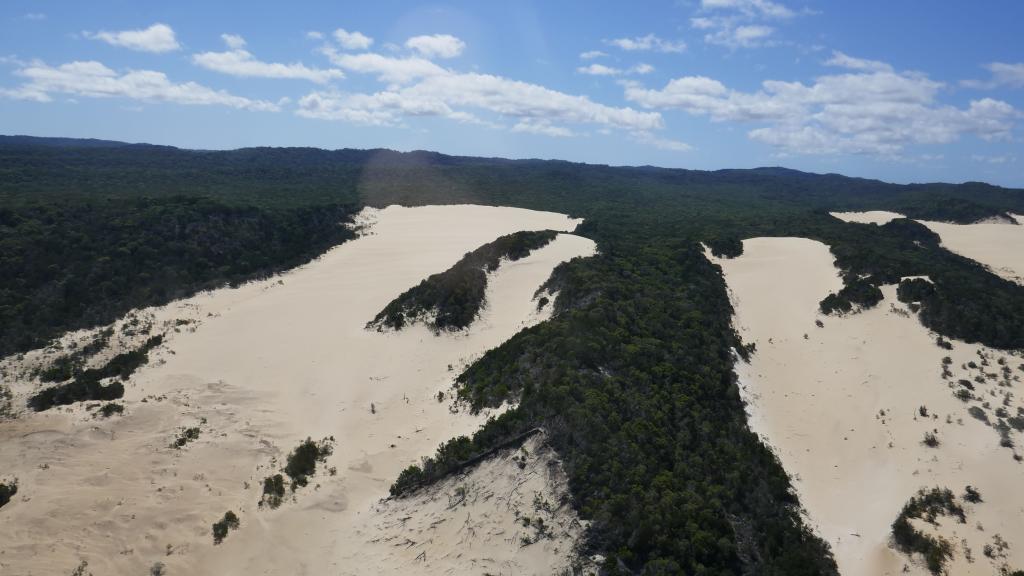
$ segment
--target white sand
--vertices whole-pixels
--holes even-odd
[[[854,212],[830,212],[830,215],[846,222],[883,225],[894,219],[905,218],[902,214],[886,211],[879,211]]]
[[[831,544],[841,571],[845,576],[899,574],[909,559],[889,547],[890,526],[904,504],[920,487],[943,486],[960,495],[968,484],[979,488],[986,502],[969,506],[967,526],[944,520],[942,531],[958,548],[950,574],[993,574],[1004,561],[1016,569],[1024,565],[1024,464],[1014,461],[1012,450],[1000,446],[997,431],[968,415],[968,405],[953,397],[949,382],[978,375],[979,371],[961,367],[981,350],[991,355],[990,366],[981,367],[987,374],[1001,371],[996,359],[1005,357],[1013,372],[1007,388],[990,379],[975,384],[977,395],[990,403],[989,419],[1008,389],[1017,395],[1008,407],[1011,415],[1022,403],[1019,365],[1023,358],[954,341],[954,351],[941,350],[930,333],[895,299],[895,286],[884,287],[885,300],[874,309],[841,318],[820,316],[816,311],[819,300],[842,285],[827,245],[801,238],[759,238],[745,241],[742,257],[720,261],[736,307],[736,324],[746,342],[756,342],[757,350],[750,365],[738,363],[744,398],[749,402],[750,424],[773,448],[792,477],[814,528]],[[989,560],[981,552],[997,533],[1012,545],[1004,559]],[[925,432],[937,429],[941,445],[931,449],[921,444]],[[941,359],[948,354],[953,360],[951,381],[942,379]],[[962,538],[973,551],[974,564],[967,563],[961,545]],[[912,564],[910,573],[927,574],[919,564]],[[926,405],[930,418],[920,417],[918,408]],[[1024,438],[1013,432],[1019,450]]]
[[[594,253],[594,242],[567,233],[523,260],[504,264],[490,278],[485,311],[467,333],[437,337],[421,326],[386,334],[364,330],[364,324],[397,295],[430,274],[443,271],[469,251],[504,234],[520,230],[573,229],[577,222],[562,215],[510,208],[449,206],[368,210],[363,220],[373,221],[371,233],[334,249],[314,262],[272,280],[213,292],[137,315],[159,329],[180,318],[194,322],[168,334],[168,341],[133,378],[125,396],[126,416],[93,420],[83,406],[32,414],[0,423],[0,459],[2,473],[20,478],[21,491],[0,513],[0,574],[65,574],[85,559],[95,574],[145,574],[156,561],[165,563],[168,574],[315,574],[364,572],[359,559],[378,502],[402,468],[431,453],[447,438],[475,431],[484,417],[450,412],[450,402],[437,402],[437,391],[449,392],[452,380],[466,364],[526,326],[544,320],[531,296],[559,262]],[[326,465],[337,469],[335,477],[322,470],[310,485],[277,510],[257,510],[262,478],[280,470],[284,457],[304,437],[336,437],[336,451]],[[40,385],[24,377],[26,369],[55,352],[38,351],[0,365],[13,379],[17,403]],[[214,548],[209,526],[230,509],[239,514],[242,526]],[[179,451],[168,447],[180,427],[197,425],[202,429],[199,440]],[[518,551],[511,553],[520,567],[533,565]],[[526,548],[548,559],[552,553],[537,545]],[[477,573],[475,566],[463,566],[451,573]],[[87,341],[88,335],[80,332],[64,339]]]
[[[1024,285],[1024,225],[1015,225],[1001,221],[963,225],[929,221],[920,221],[926,226],[941,237],[941,243],[947,249],[962,256],[972,259],[986,266],[999,276]]]

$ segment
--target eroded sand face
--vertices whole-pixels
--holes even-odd
[[[927,570],[889,547],[890,526],[908,499],[921,487],[946,486],[960,496],[967,484],[979,488],[986,502],[967,506],[967,525],[943,518],[941,532],[956,546],[956,558],[949,566],[950,574],[994,574],[1003,563],[1015,568],[1024,566],[1024,466],[1013,458],[1014,450],[1002,446],[996,430],[968,414],[967,408],[989,402],[988,419],[1010,391],[1010,415],[1021,405],[1021,357],[954,341],[951,352],[937,347],[932,335],[896,299],[894,286],[882,287],[886,299],[874,309],[841,318],[818,315],[818,301],[842,285],[827,245],[801,238],[758,238],[745,241],[742,257],[715,261],[722,266],[736,309],[735,323],[746,342],[756,342],[757,350],[750,364],[737,363],[752,428],[774,448],[795,486],[817,532],[831,544],[842,575],[899,575],[907,564],[911,574],[927,574]],[[981,551],[998,534],[1012,545],[1003,558],[989,559]],[[965,403],[953,396],[959,379],[971,379],[978,399]],[[1001,373],[998,358],[1005,358],[1011,374],[1004,385],[1002,376],[972,381],[982,373]],[[936,431],[941,444],[931,449],[922,443],[925,432]],[[942,378],[942,357],[950,355],[952,376]],[[987,365],[971,370],[966,362],[980,363],[979,350],[988,355]],[[963,539],[972,551],[973,563],[966,562]],[[1022,435],[1012,432],[1019,454]],[[929,415],[923,418],[919,407],[925,406]]]
[[[316,261],[275,279],[210,293],[143,313],[158,328],[183,319],[193,322],[168,333],[167,341],[132,378],[125,395],[126,415],[105,420],[93,418],[82,405],[0,422],[0,461],[5,475],[19,477],[21,491],[0,513],[0,572],[14,574],[64,574],[84,560],[95,574],[144,574],[160,561],[169,574],[364,574],[359,548],[374,538],[386,538],[385,525],[374,525],[378,502],[402,468],[433,452],[447,438],[473,432],[485,417],[452,412],[450,402],[436,399],[466,364],[530,324],[544,320],[531,296],[559,262],[594,253],[593,241],[566,234],[521,261],[504,263],[489,279],[485,312],[466,334],[436,337],[419,325],[394,334],[366,331],[363,326],[393,298],[430,274],[445,270],[465,253],[501,235],[520,230],[571,230],[578,223],[562,215],[508,208],[451,206],[368,210],[362,219],[372,223],[369,234],[332,250]],[[277,510],[257,509],[263,477],[280,471],[284,456],[305,437],[336,437],[335,453],[308,486]],[[238,513],[242,527],[213,547],[209,526],[228,510]],[[199,426],[200,438],[180,450],[168,447],[182,426]],[[39,352],[3,362],[10,375],[41,357]],[[35,381],[14,379],[16,402],[39,387]]]

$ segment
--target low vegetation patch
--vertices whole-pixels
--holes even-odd
[[[85,370],[76,375],[72,381],[48,388],[31,397],[28,401],[28,406],[36,411],[42,411],[57,406],[92,400],[115,400],[121,398],[124,393],[123,381],[128,379],[136,369],[148,362],[148,353],[154,348],[162,343],[162,335],[151,336],[140,348],[113,357],[103,367]],[[115,377],[121,379],[105,385],[101,384],[102,380]]]
[[[240,525],[240,521],[237,515],[232,511],[227,511],[221,520],[213,523],[212,530],[214,545],[220,544],[232,529],[238,529]]]
[[[2,507],[10,502],[10,501],[18,491],[18,484],[16,479],[4,482],[0,482],[0,507]]]
[[[938,516],[953,516],[961,523],[966,523],[965,512],[950,489],[932,488],[922,489],[907,502],[892,526],[893,539],[897,547],[906,554],[921,554],[929,570],[934,574],[942,573],[946,564],[953,556],[953,546],[949,541],[941,537],[927,534],[914,527],[910,520],[916,519],[937,526]]]
[[[121,415],[124,411],[124,405],[111,402],[102,406],[97,410],[96,415],[98,417],[108,418],[114,415]]]
[[[391,302],[371,321],[367,324],[367,328],[399,330],[410,323],[425,319],[435,332],[460,330],[468,327],[476,318],[484,303],[487,281],[487,273],[495,271],[503,258],[514,261],[528,256],[532,251],[548,244],[557,236],[557,232],[548,230],[518,232],[501,237],[466,254],[454,265],[444,272],[432,275]]]
[[[180,449],[199,438],[201,431],[200,427],[188,427],[186,428],[182,428],[171,445],[172,448]]]
[[[819,303],[820,311],[825,314],[840,313],[848,313],[854,310],[855,306],[864,309],[871,308],[878,304],[883,298],[883,294],[878,287],[864,279],[856,279],[846,284],[839,292],[830,294]]]
[[[298,488],[308,486],[309,478],[316,474],[317,465],[325,463],[327,459],[333,452],[335,440],[332,435],[317,442],[308,437],[295,448],[288,456],[283,471],[285,475],[275,474],[264,478],[260,503],[261,507],[265,505],[273,509],[279,507],[285,496],[285,484],[284,475],[290,479],[290,491],[295,492]],[[335,470],[330,468],[331,474]]]

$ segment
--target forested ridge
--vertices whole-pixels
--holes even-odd
[[[844,223],[827,213],[838,210],[895,210],[909,217],[961,222],[1024,211],[1024,192],[977,183],[902,185],[774,168],[706,171],[588,165],[565,162],[452,157],[429,152],[399,153],[385,150],[247,149],[231,151],[193,151],[149,145],[0,138],[0,316],[4,317],[3,352],[36,346],[66,329],[109,322],[130,307],[160,302],[204,287],[241,281],[301,263],[351,235],[340,223],[362,206],[475,203],[557,211],[586,219],[576,232],[597,241],[599,255],[559,266],[548,285],[558,291],[553,319],[520,333],[473,364],[458,378],[460,396],[477,408],[516,398],[520,405],[469,437],[447,442],[424,467],[405,472],[396,484],[397,494],[525,431],[542,426],[567,467],[574,507],[591,522],[587,549],[605,554],[608,572],[659,574],[835,574],[826,544],[811,534],[799,516],[787,477],[769,450],[748,430],[732,372],[732,349],[740,343],[731,326],[731,310],[720,270],[704,258],[699,241],[726,256],[738,255],[743,237],[803,235],[829,244],[848,284],[859,278],[868,284],[845,294],[875,293],[868,288],[914,275],[930,276],[933,290],[920,290],[921,321],[939,333],[1002,347],[1024,347],[1024,289],[940,247],[926,227],[905,219],[881,226]],[[202,233],[181,235],[171,222],[195,222]]]

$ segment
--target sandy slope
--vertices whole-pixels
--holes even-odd
[[[365,323],[398,294],[430,274],[447,269],[465,253],[501,235],[520,230],[571,229],[578,223],[562,215],[508,208],[451,206],[368,210],[362,216],[370,232],[281,277],[231,290],[221,290],[135,315],[158,330],[186,319],[191,323],[168,329],[168,342],[151,355],[151,362],[134,376],[125,395],[126,416],[95,420],[83,406],[0,422],[0,463],[3,473],[19,477],[22,490],[0,513],[0,572],[8,574],[64,574],[84,560],[95,574],[142,574],[161,561],[169,574],[293,574],[364,573],[357,552],[370,527],[354,539],[352,530],[380,513],[374,508],[400,470],[452,436],[472,432],[483,418],[452,412],[448,401],[437,401],[463,365],[527,325],[544,319],[531,296],[557,263],[594,252],[592,241],[566,234],[522,260],[504,264],[489,281],[486,311],[466,334],[435,337],[419,325],[390,335],[364,330]],[[327,461],[337,474],[322,473],[278,510],[257,509],[261,479],[279,470],[285,455],[307,436],[336,438],[335,454]],[[26,370],[56,352],[38,351],[0,365],[13,381],[17,402],[39,386],[25,377]],[[229,509],[239,514],[242,527],[214,548],[209,526]],[[199,426],[200,439],[180,450],[168,447],[181,426]],[[87,341],[90,335],[80,332],[64,339]]]
[[[978,486],[986,502],[969,506],[966,526],[943,520],[941,531],[957,546],[957,556],[950,574],[994,574],[999,565],[1024,566],[1024,464],[1014,460],[1014,450],[1001,446],[997,430],[967,414],[968,407],[978,407],[995,423],[994,411],[1009,391],[1008,410],[1012,416],[1021,405],[1022,357],[956,342],[951,352],[937,347],[934,338],[895,298],[895,286],[884,287],[885,300],[874,309],[841,318],[818,315],[818,300],[842,286],[827,245],[801,238],[758,238],[744,241],[744,255],[733,260],[719,260],[734,300],[737,326],[745,341],[756,343],[757,351],[749,365],[738,366],[752,426],[774,449],[790,474],[815,528],[832,546],[841,571],[846,576],[899,574],[909,560],[889,547],[890,525],[906,501],[921,487],[943,486],[962,494],[966,485]],[[986,559],[981,549],[998,534],[1012,544],[1004,558]],[[952,396],[959,379],[972,380],[977,399],[964,403]],[[925,432],[936,430],[942,445],[932,449],[921,443]],[[943,379],[942,358],[949,355],[951,376]],[[972,551],[973,563],[967,562],[962,539]],[[1003,375],[999,357],[1010,367],[1009,378]],[[1024,437],[1013,431],[1018,453]],[[927,573],[918,565],[910,566],[911,573]],[[978,351],[989,356],[982,366]],[[980,364],[976,370],[967,365],[971,360]],[[927,407],[928,417],[921,416],[920,407]]]

